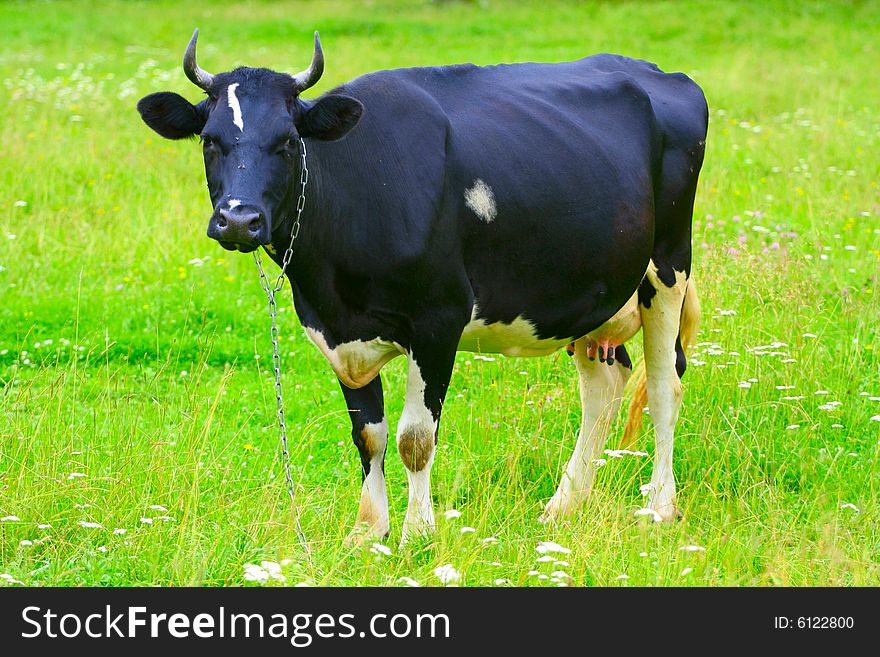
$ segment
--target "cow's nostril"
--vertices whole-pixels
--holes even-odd
[[[260,231],[262,229],[263,221],[261,216],[254,219],[249,223],[248,227],[250,231],[255,233]]]
[[[227,226],[227,222],[225,217],[221,214],[217,216],[216,222],[218,227],[223,228]]]

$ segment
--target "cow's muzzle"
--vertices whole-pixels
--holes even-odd
[[[270,243],[270,233],[268,223],[264,212],[253,206],[239,205],[233,208],[223,208],[216,210],[210,221],[207,233],[209,237],[216,240],[227,250],[238,250],[246,252],[252,251],[260,245]]]

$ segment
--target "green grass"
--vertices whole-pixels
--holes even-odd
[[[529,571],[566,570],[574,585],[873,585],[879,581],[878,473],[880,394],[880,157],[880,87],[876,84],[880,15],[877,3],[756,2],[752,3],[646,2],[560,4],[541,3],[212,3],[199,8],[171,3],[3,3],[0,7],[0,310],[0,516],[20,519],[0,521],[0,571],[29,585],[240,585],[246,563],[281,562],[290,584],[395,585],[402,575],[435,585],[434,567],[452,563],[467,585],[553,585]],[[179,67],[185,43],[195,25],[201,27],[200,64],[217,72],[243,63],[299,71],[310,61],[312,29],[321,29],[328,66],[317,91],[376,68],[461,62],[558,61],[611,50],[689,73],[705,90],[712,110],[708,149],[696,205],[694,241],[704,312],[700,341],[685,380],[685,403],[677,431],[676,468],[683,521],[656,527],[632,516],[651,471],[649,458],[613,459],[599,471],[595,495],[572,523],[548,528],[536,522],[572,450],[579,414],[575,369],[564,355],[532,360],[457,358],[432,478],[438,525],[435,536],[401,551],[397,546],[406,502],[406,473],[392,448],[387,463],[392,521],[389,557],[342,545],[355,516],[361,478],[341,395],[328,366],[294,323],[288,293],[280,316],[293,463],[304,529],[314,549],[310,565],[297,544],[278,455],[265,302],[251,258],[227,254],[204,236],[209,207],[197,145],[165,142],[144,127],[133,108],[139,96],[168,89],[198,98]],[[383,373],[392,432],[402,406],[405,364],[395,360]],[[569,567],[537,562],[536,544],[548,539],[570,548]],[[653,451],[647,428],[638,448]],[[460,519],[444,520],[442,511],[460,509]]]

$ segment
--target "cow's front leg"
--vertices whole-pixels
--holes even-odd
[[[434,517],[430,486],[430,474],[435,455],[439,421],[443,402],[448,387],[455,355],[455,346],[440,349],[436,344],[409,350],[406,398],[397,433],[397,448],[407,472],[408,482],[408,505],[403,528],[402,543],[415,536],[431,532],[434,526]]]
[[[365,538],[382,538],[388,535],[390,528],[384,466],[384,460],[388,436],[388,426],[384,411],[383,393],[381,380],[379,376],[361,389],[352,389],[340,383],[346,402],[352,425],[352,438],[359,452],[362,468],[362,489],[355,528],[349,536],[349,542],[361,540]]]

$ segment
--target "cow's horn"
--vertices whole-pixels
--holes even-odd
[[[189,80],[205,91],[209,91],[214,81],[214,76],[198,66],[196,59],[196,44],[199,32],[198,28],[196,28],[185,52],[183,63],[184,71]]]
[[[309,68],[293,76],[295,83],[297,92],[301,92],[311,87],[317,83],[323,73],[324,65],[324,60],[318,32],[314,32],[314,52],[312,61]]]

